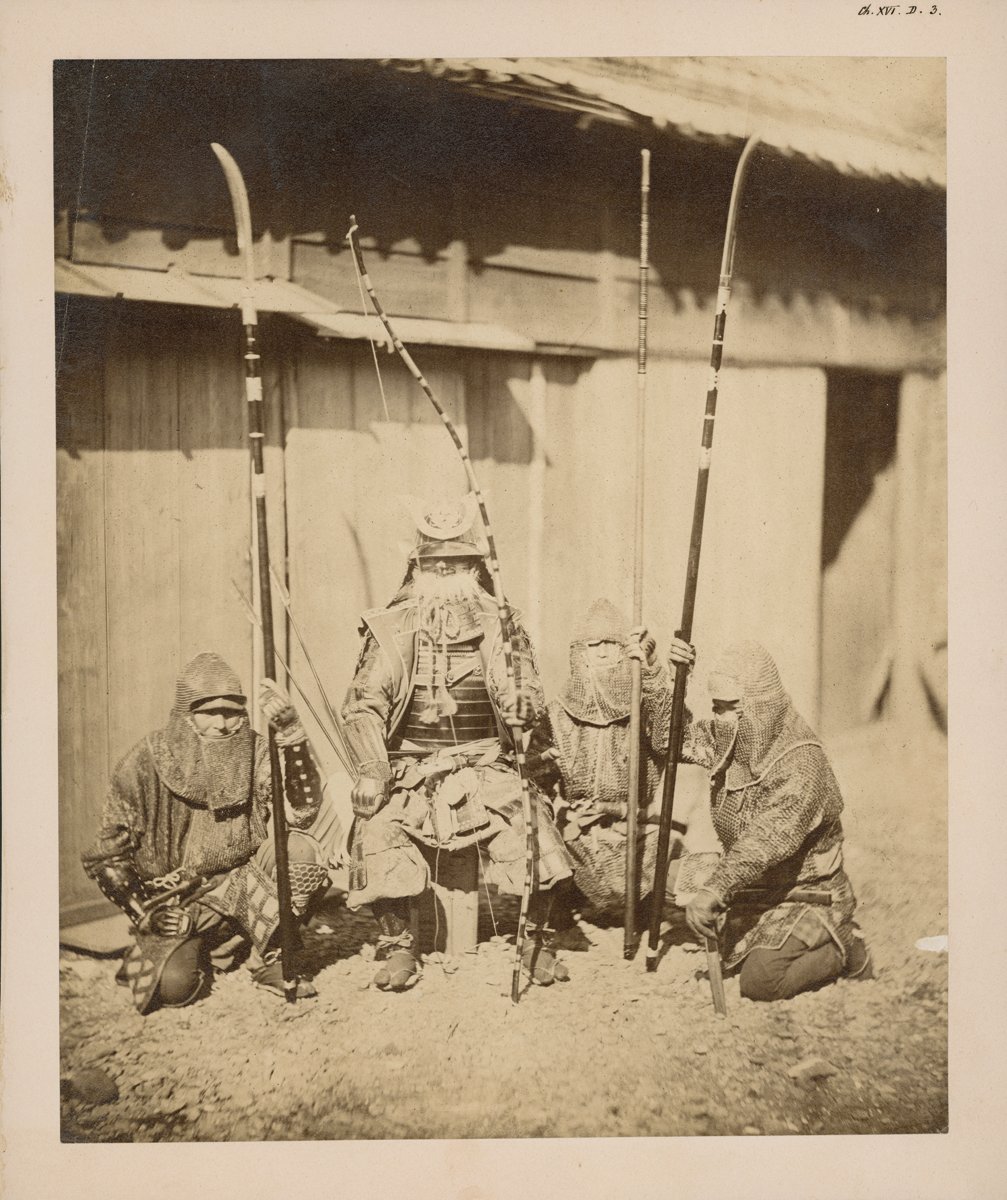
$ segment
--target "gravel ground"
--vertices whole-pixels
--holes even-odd
[[[509,999],[515,905],[493,904],[499,935],[484,903],[479,951],[452,961],[432,955],[419,985],[407,994],[386,995],[369,986],[376,926],[370,916],[349,914],[337,898],[328,899],[312,920],[304,938],[319,997],[291,1005],[254,987],[243,968],[216,979],[211,995],[190,1008],[139,1017],[113,979],[117,962],[63,951],[60,962],[62,1137],[69,1142],[145,1142],[346,1139],[653,1136],[736,1134],[934,1133],[947,1129],[947,954],[918,948],[916,941],[946,934],[946,743],[934,737],[907,741],[892,729],[877,726],[832,748],[846,800],[847,865],[860,901],[860,921],[874,955],[877,977],[870,982],[843,982],[772,1006],[740,1000],[736,979],[727,979],[728,1020],[713,1015],[703,956],[682,926],[673,926],[657,973],[622,959],[622,929],[581,920],[565,941],[571,982],[527,991],[516,1008]]]

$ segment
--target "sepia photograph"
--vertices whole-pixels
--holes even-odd
[[[0,649],[3,722],[0,1188],[11,1200],[326,1197],[438,1200],[999,1200],[1005,1161],[1000,723],[1007,673],[998,635],[1007,580],[1003,490],[1005,250],[996,201],[1005,189],[1003,15],[993,0],[914,5],[781,0],[469,1],[184,0],[148,7],[111,0],[12,0],[0,13]]]
[[[932,57],[56,59],[52,63],[57,527],[61,1138],[65,1143],[935,1134],[948,1130],[946,158],[945,60]]]

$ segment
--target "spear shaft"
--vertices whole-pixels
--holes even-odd
[[[210,145],[224,172],[233,208],[238,245],[243,267],[243,292],[241,307],[245,339],[245,389],[248,412],[249,443],[252,463],[252,491],[255,507],[258,559],[258,588],[263,649],[263,671],[266,678],[275,678],[275,651],[270,580],[263,445],[263,394],[257,338],[258,317],[254,299],[255,278],[251,220],[247,191],[240,169],[230,153],[217,142]],[[288,1003],[296,1002],[297,982],[294,960],[297,931],[292,909],[283,783],[274,731],[267,721],[267,738],[270,769],[272,816],[279,918],[279,935],[284,995]]]
[[[633,607],[632,614],[634,627],[642,624],[644,500],[648,293],[650,149],[641,149],[638,351],[635,417],[636,431],[635,456],[635,482]],[[638,831],[640,799],[642,662],[634,657],[631,661],[631,687],[627,797],[627,822],[625,864],[624,939],[623,946],[624,959],[631,959],[636,951]]]
[[[713,439],[728,301],[730,296],[737,223],[746,174],[753,153],[760,140],[756,134],[747,140],[736,168],[728,213],[720,272],[711,356],[709,388],[706,401],[681,623],[677,636],[687,641],[691,640]],[[660,931],[667,882],[669,847],[678,764],[684,733],[684,703],[689,667],[680,663],[676,669],[664,781],[646,964],[647,971],[656,971]]]

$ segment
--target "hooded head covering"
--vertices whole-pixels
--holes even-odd
[[[200,653],[185,667],[177,681],[175,699],[166,727],[150,737],[150,745],[159,778],[170,791],[199,806],[215,810],[236,808],[248,804],[251,794],[254,754],[254,735],[246,719],[234,733],[222,738],[206,738],[198,734],[191,720],[191,713],[207,707],[228,707],[236,711],[245,709],[245,697],[238,676],[220,656],[214,653]]]
[[[745,787],[761,778],[778,759],[799,745],[820,745],[817,737],[796,710],[783,686],[774,660],[760,643],[747,641],[729,646],[716,663],[709,678],[709,690],[712,700],[738,700],[739,714],[729,742],[722,746],[718,737],[718,760],[715,771],[727,766],[726,786],[730,789]],[[727,725],[714,719],[714,726]]]
[[[223,702],[217,707],[226,707],[244,711],[246,700],[239,677],[220,656],[208,651],[198,655],[185,667],[176,684],[175,703],[172,712],[187,714],[210,706],[212,701],[217,700]]]
[[[631,670],[625,651],[628,647],[630,630],[628,621],[612,603],[600,598],[592,604],[575,625],[570,646],[570,672],[560,695],[560,702],[574,720],[600,726],[608,725],[629,718],[631,703]],[[601,667],[591,665],[588,650],[590,642],[608,641],[617,643],[624,649],[620,659],[611,666]]]

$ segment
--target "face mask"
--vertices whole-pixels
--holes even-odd
[[[733,749],[737,734],[739,715],[736,711],[716,715],[712,718],[711,725],[713,734],[715,763],[717,770],[723,765]]]

